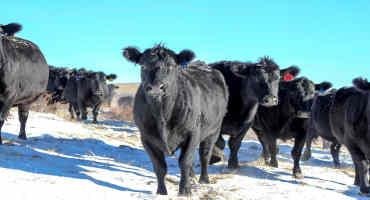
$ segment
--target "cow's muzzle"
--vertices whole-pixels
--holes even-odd
[[[276,96],[270,95],[265,96],[262,100],[261,105],[269,107],[270,106],[274,106],[278,105],[279,101],[278,103],[278,98]]]

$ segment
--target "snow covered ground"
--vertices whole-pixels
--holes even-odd
[[[177,197],[179,174],[176,156],[168,158],[169,173],[166,184],[170,193],[168,197],[160,197],[154,194],[156,187],[156,179],[149,159],[140,144],[137,129],[133,124],[119,121],[103,120],[99,125],[95,125],[88,121],[83,123],[67,121],[51,114],[31,112],[29,117],[27,129],[29,139],[25,141],[17,139],[19,126],[17,114],[13,109],[3,128],[2,133],[5,145],[0,146],[0,182],[2,199],[46,199],[51,200],[58,199],[97,199],[101,200],[128,199],[182,199]],[[261,147],[257,141],[249,140],[244,142],[239,154],[242,165],[238,171],[230,172],[225,167],[225,163],[210,167],[210,174],[213,184],[205,185],[200,185],[194,182],[192,199],[331,199],[368,199],[359,194],[359,189],[353,185],[353,171],[350,157],[346,154],[341,153],[342,169],[333,169],[330,153],[319,149],[313,149],[313,159],[302,163],[302,168],[305,178],[301,180],[295,180],[291,175],[292,161],[290,155],[291,146],[287,144],[280,144],[279,169],[264,166],[259,159]],[[199,164],[195,170],[199,175]]]

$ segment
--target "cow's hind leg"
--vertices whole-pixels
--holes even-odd
[[[306,140],[306,147],[302,157],[303,162],[304,161],[306,161],[310,159],[312,155],[311,150],[312,142],[314,138],[314,135],[313,134],[309,132]]]
[[[154,146],[149,142],[143,141],[143,145],[151,160],[153,167],[155,173],[157,178],[157,192],[155,193],[162,195],[167,195],[167,190],[165,184],[165,177],[167,173],[167,167],[164,153]]]
[[[70,114],[70,118],[73,119],[75,118],[72,104],[69,104],[69,108],[68,109]]]
[[[261,144],[262,148],[262,156],[266,165],[267,165],[271,164],[269,163],[271,156],[269,146],[267,140],[266,142],[266,137],[259,133],[257,132],[259,131],[255,131],[256,134],[258,139]]]
[[[228,142],[230,150],[230,155],[228,163],[228,168],[233,169],[239,168],[238,153],[239,150],[243,139],[246,134],[248,129],[249,129],[249,126],[246,126],[248,127],[242,129],[236,136],[231,135]]]
[[[336,142],[333,142],[330,147],[331,154],[333,159],[334,167],[336,168],[340,168],[339,154],[341,146],[341,145]]]
[[[199,153],[201,165],[201,172],[200,176],[199,183],[203,184],[207,184],[210,183],[208,173],[208,163],[209,163],[213,148],[218,137],[218,134],[215,134],[210,136],[200,143]]]
[[[25,128],[26,128],[26,124],[28,117],[30,106],[31,105],[19,105],[18,108],[18,115],[20,123],[20,129],[18,138],[26,140],[27,138]]]
[[[300,166],[300,159],[305,140],[305,134],[299,134],[297,133],[295,138],[294,145],[293,150],[292,148],[291,154],[293,158],[294,162],[293,171],[293,176],[296,178],[303,178],[303,175]]]
[[[212,154],[210,160],[210,164],[213,164],[218,162],[222,160],[224,156],[225,141],[222,136],[222,134],[220,134],[217,139],[212,151]]]
[[[355,185],[357,181],[357,183],[359,183],[361,193],[366,193],[366,194],[370,193],[369,174],[369,165],[368,161],[365,156],[363,152],[353,144],[349,144],[351,145],[347,145],[347,147],[351,155],[356,168],[356,171]],[[357,177],[358,180],[356,180]]]
[[[93,123],[97,123],[97,117],[99,113],[100,107],[100,103],[99,105],[95,106],[92,111],[93,115]]]
[[[1,146],[2,142],[1,130],[4,123],[4,120],[2,119],[0,119],[0,144]]]

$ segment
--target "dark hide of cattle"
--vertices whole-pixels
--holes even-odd
[[[300,70],[296,67],[290,67],[280,72],[277,64],[271,59],[271,58],[265,57],[256,63],[249,63],[224,61],[212,64],[210,65],[215,69],[220,70],[224,77],[228,86],[230,96],[228,104],[228,111],[223,121],[221,133],[230,135],[228,143],[230,150],[230,155],[228,163],[228,168],[238,168],[239,164],[237,155],[242,141],[253,120],[259,106],[259,105],[268,106],[272,106],[278,103],[277,95],[280,76],[289,73],[296,75]],[[223,150],[225,147],[225,142],[221,134],[218,139],[211,160],[211,164],[221,160],[223,156]]]
[[[63,97],[69,104],[69,111],[71,115],[71,118],[74,118],[74,112],[76,115],[77,119],[87,120],[87,108],[92,108],[93,119],[93,123],[97,123],[97,117],[101,106],[107,97],[108,93],[108,87],[106,81],[108,80],[110,81],[115,79],[117,75],[113,74],[107,75],[102,72],[92,72],[81,69],[77,71],[74,71],[69,79],[63,92]]]
[[[370,193],[369,174],[370,148],[370,83],[363,79],[358,78],[353,81],[355,87],[349,87],[340,88],[336,93],[329,111],[329,121],[333,134],[341,144],[345,145],[351,154],[355,167],[355,172],[356,172],[354,184],[360,186],[360,191],[363,193]]]
[[[30,106],[41,94],[45,92],[48,80],[48,76],[49,70],[44,57],[39,48],[31,42],[23,39],[4,35],[0,35],[0,131],[6,117],[11,107],[18,106],[19,119],[21,124],[19,135],[19,138],[26,139],[26,135],[25,128]],[[2,142],[0,134],[0,143]],[[4,27],[2,27],[2,31],[4,31]]]
[[[306,149],[302,157],[302,160],[307,160],[311,158],[311,144],[313,139],[319,137],[319,136],[326,140],[331,142],[330,149],[331,154],[333,159],[334,167],[338,168],[340,167],[339,154],[341,145],[338,141],[334,136],[331,129],[329,121],[329,110],[336,92],[337,90],[333,89],[329,91],[322,94],[320,92],[315,95],[311,109],[311,117],[309,121],[308,132],[306,143]]]
[[[177,149],[181,149],[181,154],[179,160],[179,164],[181,171],[181,177],[179,187],[179,195],[190,195],[191,189],[189,177],[191,173],[194,156],[197,147],[200,146],[199,150],[201,165],[200,183],[209,183],[207,168],[214,143],[219,136],[222,120],[226,111],[228,96],[227,86],[223,77],[220,72],[209,67],[202,62],[192,63],[183,68],[181,66],[191,61],[194,57],[194,53],[189,50],[183,50],[178,54],[160,45],[158,45],[141,53],[135,48],[131,47],[125,48],[123,54],[126,59],[141,66],[141,83],[135,98],[134,109],[134,119],[141,133],[141,139],[145,149],[151,159],[158,183],[157,193],[163,195],[167,195],[167,190],[165,184],[165,177],[167,170],[165,156],[173,154]]]
[[[310,101],[314,97],[315,87],[314,83],[305,77],[301,77],[288,82],[280,82],[279,89],[279,105],[271,107],[259,107],[252,127],[259,139],[263,147],[263,154],[266,163],[274,167],[278,167],[278,162],[276,158],[277,150],[277,139],[288,140],[286,139],[294,138],[294,146],[292,150],[292,156],[294,160],[293,175],[297,178],[302,178],[302,173],[299,164],[300,157],[306,136],[306,128],[308,120],[310,109],[311,104]]]

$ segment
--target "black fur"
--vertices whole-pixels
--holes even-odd
[[[228,105],[228,111],[223,120],[221,133],[230,135],[229,143],[230,153],[228,164],[228,168],[237,168],[239,164],[237,155],[242,141],[253,120],[259,106],[259,105],[272,106],[277,104],[278,88],[279,80],[280,78],[278,65],[269,58],[265,57],[260,59],[257,63],[230,61],[223,61],[211,64],[210,66],[220,71],[225,78],[230,95]],[[221,135],[220,135],[212,156],[211,163],[217,162],[221,160],[225,142]]]
[[[306,137],[306,133],[307,117],[302,117],[302,113],[310,113],[310,101],[314,96],[314,86],[313,82],[306,78],[302,77],[286,82],[280,82],[279,89],[279,105],[271,107],[259,107],[252,127],[259,139],[263,147],[263,155],[267,164],[276,167],[278,166],[278,162],[276,158],[277,150],[277,138],[284,140],[294,138],[294,146],[291,153],[294,161],[293,174],[295,178],[301,178],[302,174],[299,163],[301,153]]]
[[[370,148],[370,93],[369,91],[360,91],[353,87],[347,87],[337,90],[329,111],[329,118],[330,126],[334,135],[340,143],[345,145],[351,154],[355,167],[355,185],[359,185],[361,193],[370,193],[369,176]],[[354,84],[361,89],[366,89],[366,85],[364,80],[354,79]]]
[[[19,119],[21,124],[19,135],[19,138],[26,139],[26,133],[25,128],[30,106],[46,89],[48,81],[48,75],[49,73],[48,66],[44,57],[40,50],[36,45],[29,41],[19,38],[0,35],[0,143],[2,143],[1,136],[1,129],[7,114],[11,107],[18,106]]]
[[[302,158],[302,160],[307,160],[311,158],[311,144],[313,139],[319,136],[326,140],[331,142],[330,149],[334,164],[334,167],[338,168],[340,167],[339,154],[341,146],[339,142],[335,137],[330,126],[329,119],[329,110],[333,100],[335,96],[336,90],[334,89],[322,94],[316,94],[313,100],[311,111],[311,120],[310,118],[307,132],[306,149]],[[323,89],[317,88],[316,90],[323,91]]]
[[[165,156],[173,153],[178,149],[182,149],[179,161],[181,172],[181,177],[179,187],[179,195],[188,195],[191,193],[189,176],[192,170],[193,157],[197,147],[200,146],[199,150],[201,163],[201,168],[200,183],[209,183],[209,180],[207,171],[209,159],[215,142],[220,133],[221,123],[226,111],[228,96],[227,86],[222,75],[219,71],[209,68],[206,64],[199,62],[189,64],[187,68],[183,69],[179,66],[184,62],[194,58],[194,54],[189,51],[183,51],[178,54],[162,46],[156,46],[141,53],[136,49],[126,48],[123,54],[128,61],[141,64],[141,83],[135,98],[134,111],[134,119],[141,133],[141,139],[145,149],[152,161],[154,171],[157,177],[158,184],[157,193],[163,195],[167,195],[167,190],[165,184],[165,176],[167,172],[167,168],[165,160]]]

